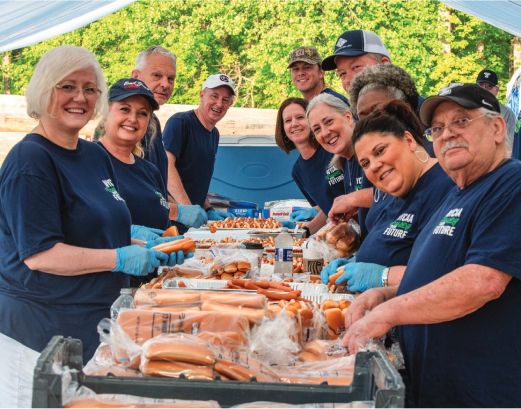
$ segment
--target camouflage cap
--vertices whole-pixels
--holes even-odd
[[[305,47],[300,47],[295,50],[290,54],[289,59],[289,64],[287,68],[290,68],[293,63],[301,61],[308,63],[313,65],[322,63],[322,59],[320,55],[316,49],[312,47],[307,47],[303,46]]]

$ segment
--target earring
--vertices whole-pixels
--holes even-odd
[[[283,140],[285,143],[289,143],[290,141],[288,137],[286,135],[285,137],[284,135]]]
[[[416,153],[415,154],[419,160],[423,163],[426,163],[429,159],[430,156],[429,155],[426,151],[418,150],[414,152]],[[426,155],[423,160],[418,153],[421,153]]]
[[[373,193],[373,197],[374,203],[377,203],[379,201],[380,197],[380,191],[379,189],[375,187],[375,192]]]

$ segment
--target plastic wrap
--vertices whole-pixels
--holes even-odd
[[[82,386],[77,391],[75,395],[64,404],[64,408],[118,408],[122,407],[137,408],[220,408],[218,402],[214,401],[181,400],[173,399],[160,399],[118,394],[98,394],[87,388]]]
[[[282,381],[280,382],[290,383],[319,384],[326,382],[331,385],[348,385],[352,383],[354,371],[355,356],[349,356],[325,361],[305,362],[296,362],[290,366],[278,366],[273,368]]]
[[[232,408],[311,408],[309,409],[316,408],[374,408],[376,404],[372,401],[355,401],[348,403],[324,403],[292,404],[264,401],[259,401],[232,406]]]
[[[329,222],[323,227],[308,241],[307,248],[317,251],[325,261],[330,262],[335,259],[348,257],[356,252],[360,246],[361,242],[360,237],[360,227],[352,218],[349,221],[335,225]]]
[[[221,244],[211,247],[209,251],[211,256],[207,261],[209,274],[214,278],[218,279],[247,278],[259,275],[258,257],[257,253],[245,249],[241,249],[241,243],[232,243],[228,244]]]
[[[317,339],[310,342],[305,345],[301,354],[299,360],[303,362],[308,362],[323,361],[333,359],[341,358],[349,355],[347,348],[343,346],[340,339],[332,340]]]
[[[269,365],[277,364],[282,365],[286,365],[295,360],[300,347],[298,342],[299,336],[298,332],[300,328],[297,321],[283,312],[270,321],[266,321],[260,325],[254,327],[252,331],[251,349],[254,356]]]
[[[104,376],[111,374],[115,376],[136,377],[141,377],[142,375],[139,371],[126,367],[116,365],[109,345],[104,343],[102,343],[97,349],[92,359],[84,366],[83,370],[84,374],[92,376]]]

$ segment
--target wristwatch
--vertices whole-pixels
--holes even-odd
[[[216,210],[211,206],[209,206],[209,207],[205,209],[206,213],[211,212],[209,211]]]
[[[390,269],[390,267],[385,267],[382,274],[382,287],[387,287],[388,285],[388,277]]]
[[[301,228],[305,231],[304,232],[303,238],[309,238],[311,234],[309,228],[305,226]]]

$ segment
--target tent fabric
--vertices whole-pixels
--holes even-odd
[[[131,4],[135,0],[100,0],[50,1],[44,0],[30,1],[18,0],[16,1],[0,1],[0,52],[26,47],[56,36],[72,31],[117,11]]]
[[[494,1],[458,0],[441,1],[448,6],[455,9],[471,15],[483,21],[501,29],[513,35],[521,37],[521,1],[517,0],[496,0]]]

